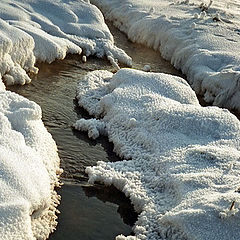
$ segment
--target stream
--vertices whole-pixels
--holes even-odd
[[[113,151],[113,145],[109,143],[107,137],[100,137],[96,140],[89,139],[87,133],[74,130],[71,126],[77,120],[82,117],[86,118],[90,117],[84,109],[79,108],[75,99],[77,84],[85,74],[93,70],[106,69],[104,70],[115,71],[106,59],[98,59],[94,57],[89,57],[86,63],[81,62],[81,56],[73,55],[69,55],[63,60],[56,60],[52,64],[38,63],[39,74],[32,77],[32,81],[29,85],[8,87],[8,89],[36,102],[41,106],[43,114],[42,120],[56,142],[61,162],[61,166],[64,170],[60,180],[65,184],[58,191],[62,198],[60,206],[58,208],[61,212],[58,219],[59,223],[55,232],[50,235],[50,240],[79,240],[91,240],[95,239],[104,240],[113,240],[117,235],[121,234],[128,235],[132,234],[132,227],[137,219],[137,215],[134,210],[128,198],[114,187],[106,187],[100,184],[89,185],[87,181],[88,179],[84,171],[85,167],[96,165],[97,161],[117,161],[121,160]],[[133,68],[137,69],[141,69],[147,64],[151,66],[151,71],[168,73],[182,77],[181,73],[172,67],[168,62],[161,58],[159,53],[142,45],[130,42],[125,35],[109,23],[107,23],[114,37],[116,45],[126,51],[133,59]]]

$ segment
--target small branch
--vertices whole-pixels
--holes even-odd
[[[229,209],[229,211],[232,211],[234,207],[235,203],[235,201],[233,201]]]
[[[200,7],[201,11],[207,11],[209,9],[213,2],[213,0],[210,0],[209,4],[207,5],[203,3],[200,4]]]

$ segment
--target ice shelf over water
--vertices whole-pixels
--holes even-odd
[[[239,191],[240,153],[240,121],[227,110],[216,107],[200,107],[194,92],[184,80],[178,77],[160,73],[149,73],[128,69],[121,69],[115,74],[105,71],[95,71],[86,75],[79,83],[77,97],[80,105],[96,117],[88,120],[82,118],[75,123],[75,128],[84,131],[88,131],[89,137],[95,138],[102,134],[107,135],[109,139],[114,145],[114,151],[124,159],[118,162],[98,162],[96,166],[86,168],[90,182],[100,181],[108,185],[112,184],[130,198],[137,212],[139,212],[139,217],[133,229],[136,236],[118,236],[116,240],[131,239],[139,239],[158,240],[162,239],[197,240],[240,240],[240,214],[239,209],[240,195]]]
[[[125,32],[132,41],[141,43],[160,51],[162,56],[173,64],[177,69],[181,69],[184,74],[186,74],[189,82],[196,93],[204,95],[204,100],[215,105],[240,111],[240,56],[238,52],[240,48],[240,2],[237,0],[212,0],[125,0],[121,1],[117,0],[92,0],[104,13],[106,17],[112,21],[121,30]]]
[[[60,161],[57,152],[57,148],[55,142],[45,128],[41,120],[41,110],[38,105],[14,93],[1,89],[0,92],[0,240],[21,240],[46,239],[51,231],[55,230],[56,222],[56,206],[59,202],[58,196],[54,189],[54,187],[59,185],[59,175],[61,171],[59,167]]]
[[[131,66],[131,58],[126,55],[124,51],[114,46],[113,38],[108,28],[100,11],[94,6],[87,1],[75,0],[71,1],[57,0],[1,0],[0,7],[0,77],[7,85],[16,84],[24,84],[32,81],[25,72],[32,72],[37,73],[38,69],[34,65],[36,61],[45,61],[50,63],[56,59],[64,59],[67,53],[78,54],[82,53],[87,56],[91,55],[95,55],[99,57],[107,56],[108,60],[117,67],[119,61]]]

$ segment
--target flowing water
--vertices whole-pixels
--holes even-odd
[[[61,166],[64,170],[62,177],[63,187],[58,191],[62,198],[59,208],[61,212],[57,229],[50,237],[51,240],[80,240],[89,240],[93,239],[106,240],[112,240],[117,235],[121,234],[128,235],[132,232],[131,228],[136,220],[137,216],[129,200],[120,192],[113,187],[106,187],[100,184],[89,185],[87,182],[87,177],[84,171],[85,167],[96,165],[96,161],[115,161],[120,160],[113,151],[113,147],[106,137],[101,137],[96,140],[89,139],[86,133],[76,131],[71,127],[73,123],[81,117],[88,118],[90,117],[87,112],[78,107],[75,98],[77,83],[88,72],[94,70],[105,69],[110,71],[114,70],[110,64],[105,60],[92,57],[88,59],[87,63],[81,63],[81,56],[70,55],[63,61],[58,60],[49,65],[45,63],[37,64],[40,70],[38,75],[32,77],[31,84],[23,86],[13,86],[8,88],[38,103],[41,107],[43,112],[43,121],[48,130],[52,135],[57,144],[61,162]],[[176,70],[167,62],[161,58],[159,53],[138,44],[132,43],[124,35],[109,23],[109,27],[115,38],[116,45],[126,51],[133,59],[133,68],[142,69],[144,65],[149,64],[153,72],[163,72],[181,76],[181,73]]]

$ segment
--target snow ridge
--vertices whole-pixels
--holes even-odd
[[[78,83],[78,103],[97,118],[88,120],[82,119],[76,122],[75,128],[90,132],[89,136],[96,137],[100,134],[91,134],[92,129],[98,130],[100,126],[104,126],[104,133],[114,145],[114,151],[125,160],[117,162],[98,162],[96,166],[86,168],[90,182],[100,181],[108,185],[113,184],[130,198],[139,216],[133,229],[136,236],[117,236],[117,240],[149,239],[153,240],[168,239],[229,240],[227,239],[238,240],[240,236],[239,206],[240,196],[237,190],[239,186],[240,157],[240,125],[238,119],[227,110],[214,107],[201,107],[193,91],[185,81],[178,77],[160,73],[149,73],[128,69],[121,69],[114,75],[106,71],[95,71],[87,75]],[[96,91],[96,95],[91,93]]]
[[[88,1],[75,0],[71,1],[59,0],[2,0],[0,4],[0,200],[0,239],[9,240],[13,239],[32,240],[36,239],[45,240],[57,225],[56,219],[57,207],[60,198],[55,191],[55,187],[59,186],[59,176],[62,171],[59,166],[60,161],[57,152],[56,144],[45,128],[41,119],[41,110],[38,105],[16,94],[6,91],[5,85],[19,84],[23,85],[30,82],[29,73],[37,74],[38,70],[35,66],[36,61],[44,61],[50,63],[56,59],[64,59],[67,54],[83,54],[82,58],[85,63],[88,55],[94,55],[101,57],[105,57],[118,69],[118,61],[131,66],[132,60],[124,51],[114,46],[113,38],[100,11]],[[99,124],[97,128],[92,129],[93,135],[97,137],[98,131],[104,135],[104,125]]]
[[[160,1],[154,0],[127,0],[123,1],[113,0],[92,0],[104,13],[107,18],[111,20],[121,31],[125,32],[132,41],[141,43],[160,51],[162,56],[187,75],[188,80],[195,92],[204,96],[205,101],[218,106],[240,111],[240,89],[239,85],[240,73],[240,58],[235,50],[240,48],[239,32],[240,22],[240,4],[236,1],[232,0],[224,1],[218,0],[214,1],[206,11],[200,9],[200,2],[196,0],[184,1],[180,1],[164,0]],[[202,6],[208,5],[209,1],[203,1]]]
[[[49,235],[55,228],[57,224],[56,207],[59,203],[59,197],[54,188],[59,185],[59,176],[62,171],[59,166],[60,162],[57,152],[57,148],[55,143],[50,134],[48,133],[41,120],[41,109],[37,104],[28,100],[27,99],[9,91],[0,91],[0,170],[1,179],[0,182],[0,196],[1,200],[0,205],[0,239],[8,240],[13,239],[31,240],[38,239],[47,239]]]
[[[67,53],[75,54],[94,55],[101,57],[107,56],[114,65],[118,66],[118,61],[131,66],[131,58],[122,50],[114,46],[113,37],[105,23],[102,14],[96,7],[85,1],[73,1],[67,2],[63,0],[23,0],[3,0],[0,4],[1,11],[0,22],[0,54],[1,58],[0,63],[0,72],[2,80],[8,85],[29,83],[31,80],[26,72],[38,73],[38,69],[34,65],[36,61],[45,61],[50,63],[56,59],[64,59]]]

